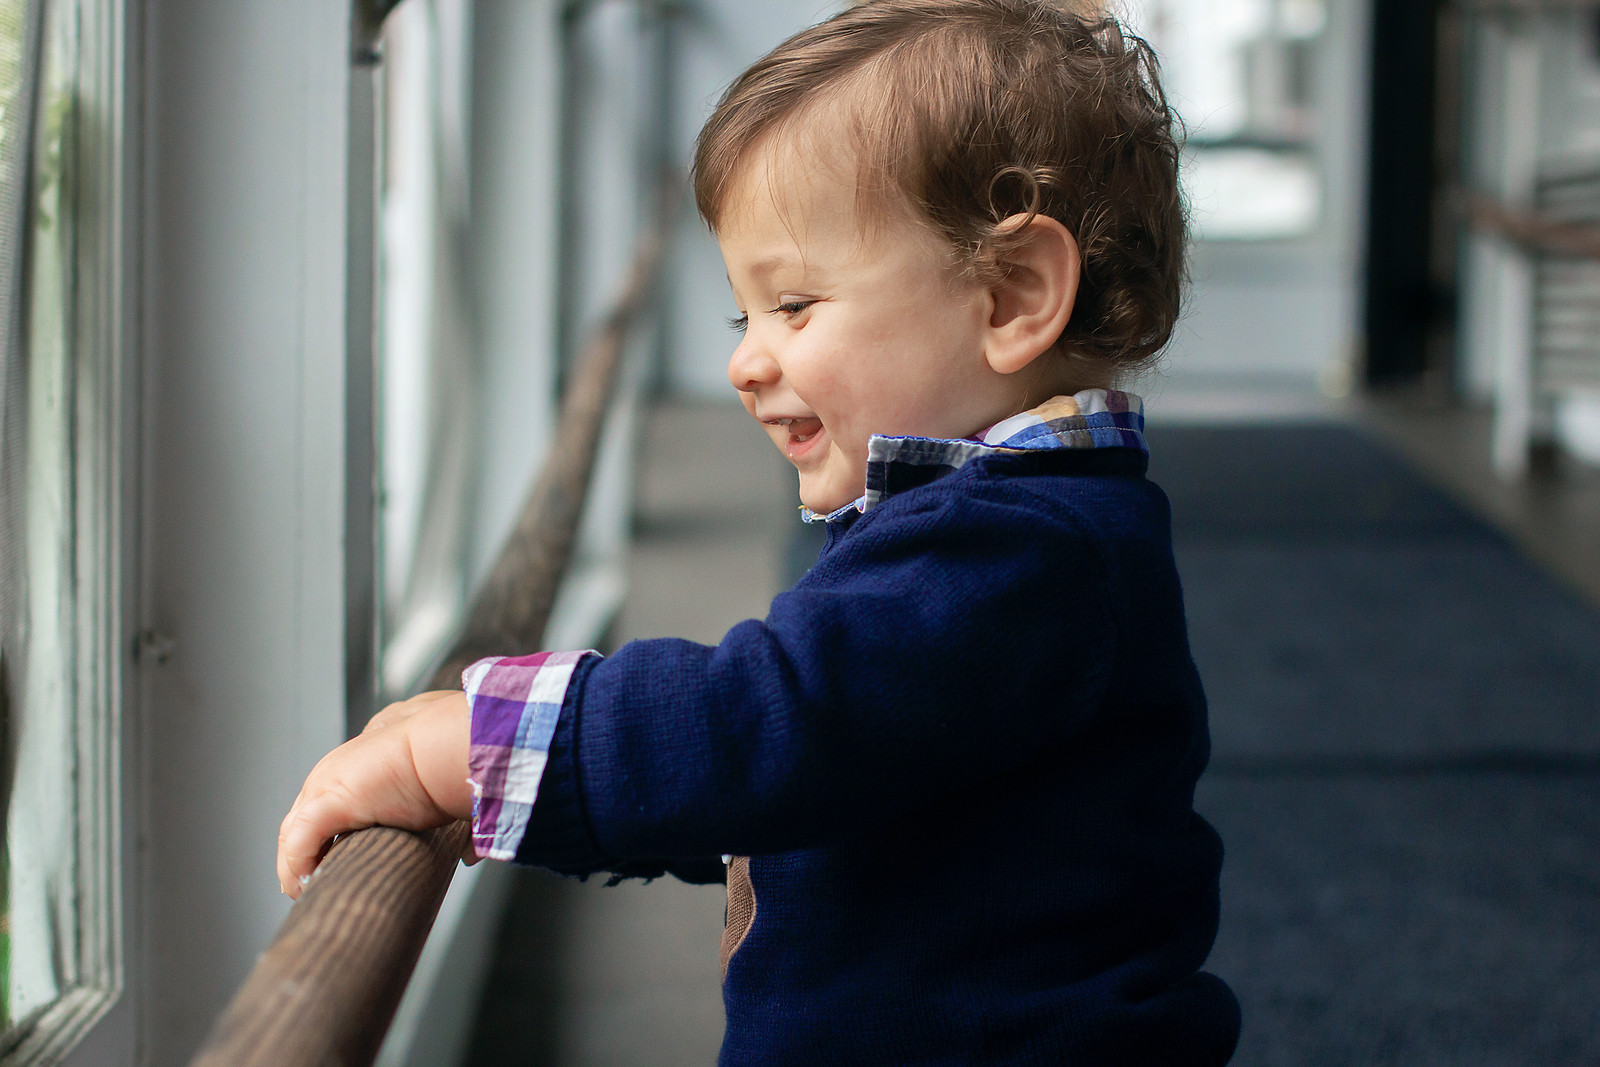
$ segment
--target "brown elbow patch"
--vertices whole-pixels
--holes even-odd
[[[736,856],[730,859],[727,871],[727,901],[725,927],[723,932],[720,955],[722,976],[725,981],[731,959],[746,938],[753,924],[756,910],[756,900],[749,872],[750,857]]]

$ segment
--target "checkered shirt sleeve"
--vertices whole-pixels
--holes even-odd
[[[474,849],[481,858],[513,860],[522,841],[538,791],[565,694],[577,665],[594,651],[542,653],[518,657],[492,657],[473,663],[461,675],[471,711],[471,741],[469,757],[469,783],[474,797],[472,823]]]

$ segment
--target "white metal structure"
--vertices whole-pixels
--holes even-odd
[[[1469,146],[1466,184],[1515,211],[1547,210],[1573,220],[1600,217],[1600,207],[1583,205],[1571,195],[1572,179],[1600,169],[1600,32],[1593,13],[1571,5],[1553,5],[1544,11],[1492,12],[1473,18],[1467,60]],[[1461,321],[1462,387],[1468,396],[1492,401],[1494,409],[1493,453],[1498,471],[1517,478],[1527,471],[1531,446],[1563,438],[1583,451],[1583,442],[1600,433],[1600,411],[1593,397],[1600,394],[1600,366],[1591,375],[1547,374],[1539,336],[1549,340],[1549,329],[1538,322],[1543,287],[1546,305],[1566,268],[1544,266],[1503,236],[1480,231],[1470,237],[1465,259]],[[1585,288],[1581,266],[1576,281],[1580,291]]]

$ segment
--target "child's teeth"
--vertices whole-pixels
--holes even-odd
[[[822,428],[820,420],[814,417],[782,417],[771,420],[771,424],[779,426],[789,431],[791,442],[800,443],[809,440]]]

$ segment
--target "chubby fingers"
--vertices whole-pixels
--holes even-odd
[[[397,711],[388,724],[375,725],[326,755],[311,772],[279,830],[277,866],[281,890],[296,900],[335,835],[377,825],[413,830],[428,829],[470,814],[471,800],[466,781],[470,727],[463,694],[457,692],[419,703],[409,712]]]
[[[310,796],[304,788],[280,826],[278,841],[277,869],[282,891],[297,900],[322,858],[330,842],[336,835],[374,825],[374,821],[353,798],[336,789]]]
[[[277,870],[282,891],[297,900],[335,835],[373,825],[378,819],[370,801],[373,772],[383,770],[384,733],[373,735],[363,734],[328,753],[314,766],[278,830]]]

